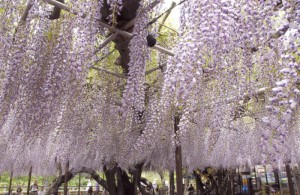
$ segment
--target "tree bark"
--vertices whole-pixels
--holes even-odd
[[[300,183],[299,170],[297,166],[295,167],[294,168],[295,182],[297,187],[297,191],[300,192]]]
[[[182,177],[183,179],[182,174],[182,159],[181,146],[176,146],[176,151],[175,149],[176,157],[176,181],[177,191],[177,195],[183,195],[183,189],[182,180],[183,182]]]
[[[145,163],[140,163],[142,164],[137,164],[135,167],[135,169],[133,175],[133,179],[132,184],[133,182],[134,195],[138,195],[138,191],[137,189],[140,183],[141,178],[142,168],[144,164]]]
[[[67,177],[66,180],[69,181],[77,174],[82,173],[86,173],[88,174],[96,181],[102,186],[106,189],[108,189],[108,185],[106,181],[102,180],[100,176],[96,173],[96,171],[90,168],[86,167],[81,167],[80,169],[74,170],[76,169],[71,169],[67,175],[62,175],[57,177],[52,184],[46,193],[46,195],[57,194],[58,192],[58,188],[63,184],[65,180],[65,176]]]
[[[107,190],[112,195],[128,195],[126,194],[134,195],[138,195],[137,187],[142,188],[140,185],[143,163],[135,165],[135,168],[132,172],[132,181],[126,171],[122,170],[121,168],[116,165],[109,169],[105,165],[103,169],[106,176],[107,181],[102,180],[95,170],[87,167],[82,167],[79,169],[72,169],[68,171],[66,170],[70,169],[66,167],[64,175],[61,175],[56,178],[46,193],[46,195],[54,194],[58,194],[58,188],[64,183],[66,183],[72,179],[76,174],[85,173],[89,174],[91,177]],[[147,194],[145,190],[143,194],[153,195],[153,192]],[[77,192],[80,193],[80,191]]]
[[[140,4],[139,5],[140,0],[123,0],[122,6],[123,5],[119,15],[117,15],[116,23],[114,27],[119,28],[126,26],[126,24],[136,17],[138,8],[139,8]],[[118,64],[122,66],[124,74],[129,72],[129,66],[128,64],[130,60],[129,53],[130,53],[129,48],[129,43],[128,38],[119,35],[115,38],[114,42],[116,43],[115,49],[116,48],[120,54],[117,65]],[[112,13],[112,11],[109,5],[106,0],[105,0],[102,7],[100,11],[101,12],[102,20],[103,21],[107,23],[108,21],[107,19],[109,15],[113,14],[117,14],[116,13]],[[128,32],[132,32],[132,26],[128,27],[130,28],[122,29],[127,31]]]
[[[138,188],[139,186],[140,191],[142,194],[143,195],[153,195],[155,194],[153,190],[153,189],[149,191],[151,192],[147,192],[143,186],[142,187],[140,183],[142,182],[146,184],[146,187],[152,188],[153,186],[152,187],[151,182],[147,182],[149,181],[145,178],[141,178],[140,182],[141,180],[141,182],[138,183]]]
[[[169,172],[170,182],[169,181],[170,185],[170,195],[174,195],[175,186],[174,183],[174,171],[173,170]]]
[[[12,188],[11,190],[12,181],[13,173],[11,170],[10,176],[10,180],[9,184],[8,195],[11,195],[12,193]]]
[[[195,170],[194,169],[194,174],[196,182],[196,195],[201,195],[202,194],[203,184],[201,180],[201,175],[196,173],[198,172]]]
[[[182,154],[181,145],[176,145],[175,151],[175,155],[176,161],[175,160],[176,168],[176,187],[177,195],[183,195],[183,190],[182,179],[183,181],[182,172]],[[179,116],[175,116],[174,129],[175,134],[177,134],[179,130],[180,117]],[[180,141],[178,140],[177,140],[178,142]]]
[[[49,19],[54,20],[55,19],[59,19],[60,17],[60,15],[61,9],[57,7],[54,7],[52,12],[49,17]],[[64,0],[56,0],[59,2],[64,3]]]
[[[30,191],[31,178],[32,172],[32,165],[29,170],[29,176],[27,188],[27,195],[29,195]]]
[[[111,169],[107,169],[106,165],[105,167],[104,165],[104,172],[106,176],[107,186],[108,188],[107,189],[110,195],[117,195],[117,191],[115,178],[116,170],[116,166],[115,166]]]
[[[230,195],[234,195],[234,170],[231,170],[230,173]]]
[[[125,186],[122,184],[124,184],[123,181],[123,175],[122,171],[123,171],[122,169],[118,167],[117,170],[117,185],[118,183],[117,190],[117,195],[121,195],[125,194]]]
[[[69,177],[64,177],[64,195],[68,195],[68,181],[67,178]],[[65,168],[65,175],[68,175],[69,171],[69,161],[67,161]]]
[[[294,185],[293,183],[291,170],[289,164],[286,164],[286,171],[288,182],[289,189],[290,195],[295,195]]]

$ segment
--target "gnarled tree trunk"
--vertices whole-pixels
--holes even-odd
[[[108,189],[108,187],[107,182],[100,178],[100,177],[95,170],[92,169],[87,167],[82,167],[79,169],[72,169],[65,174],[63,175],[59,175],[54,181],[48,190],[47,189],[46,195],[57,194],[58,192],[59,187],[66,181],[70,181],[76,174],[82,173],[86,173],[90,175],[93,179],[106,189]],[[66,177],[68,178],[65,178]]]
[[[115,165],[109,169],[105,165],[103,169],[106,177],[106,181],[102,179],[96,171],[91,168],[86,167],[82,167],[79,169],[71,169],[70,171],[66,171],[64,175],[59,175],[54,181],[46,193],[46,195],[57,194],[59,188],[63,183],[71,180],[77,174],[82,173],[86,173],[90,175],[92,179],[93,179],[106,189],[111,195],[138,195],[137,187],[138,187],[143,195],[153,195],[153,193],[149,193],[142,187],[140,183],[142,178],[141,177],[142,170],[143,164],[137,164],[134,168],[130,170],[132,177],[130,178],[126,172],[116,165]]]

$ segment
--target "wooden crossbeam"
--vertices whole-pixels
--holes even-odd
[[[226,99],[225,101],[219,102],[214,103],[210,105],[206,105],[204,106],[206,109],[217,106],[221,104],[229,104],[239,101],[243,100],[243,104],[247,104],[251,98],[251,97],[260,96],[258,95],[262,95],[270,88],[261,88],[251,95],[247,93],[246,93],[239,98],[235,98],[237,97]],[[198,108],[194,110],[192,111],[194,112],[198,112],[201,110]]]
[[[20,24],[21,24],[25,22],[28,16],[28,14],[33,5],[32,0],[28,0],[27,5],[24,11],[22,17],[21,15]]]
[[[132,38],[133,36],[133,34],[129,33],[129,32],[118,29],[111,26],[103,22],[98,19],[98,23],[102,26],[109,29],[109,30],[119,34],[127,38]],[[158,45],[155,45],[153,48],[157,50],[170,56],[174,56],[175,54],[173,52]]]
[[[103,42],[98,50],[98,51],[105,47],[108,44],[119,34],[117,33],[112,33],[114,34],[110,34],[108,38]],[[138,17],[136,17],[132,19],[127,23],[125,23],[127,24],[120,29],[124,30],[127,30],[132,27],[133,27],[137,18]],[[144,12],[148,9],[152,9],[161,2],[159,0],[155,0],[155,1],[151,3],[149,7],[142,10],[139,14],[140,14]]]
[[[145,75],[148,75],[157,70],[161,69],[167,65],[167,62],[164,63],[160,65],[145,72]]]
[[[172,10],[176,5],[176,3],[174,2],[172,2],[171,7],[168,9],[171,11],[168,11],[162,20],[162,21],[158,28],[158,31],[159,33],[166,20],[170,14]]]
[[[71,8],[65,4],[55,0],[45,0],[46,2],[56,7],[64,10],[68,12],[72,13],[76,15],[78,15],[78,13],[76,12],[71,12]]]
[[[113,72],[99,67],[93,66],[91,68],[96,70],[104,72],[108,74],[113,75],[117,77],[126,79],[129,77],[123,74]]]
[[[115,28],[103,22],[99,19],[97,19],[98,23],[102,26],[108,29],[114,33],[107,38],[100,47],[100,49],[107,45],[110,41],[111,41],[119,34],[123,36],[128,38],[132,38],[133,36],[132,34],[126,31]],[[66,4],[59,2],[55,0],[46,0],[48,3],[61,9],[76,15],[79,13],[75,12],[71,12],[71,9]],[[110,71],[98,67],[92,66],[91,68],[96,70],[105,72],[105,73],[113,75],[122,78],[128,78],[128,76]],[[162,47],[156,44],[153,48],[157,50],[170,56],[174,56],[174,53],[169,50]],[[147,75],[157,70],[166,65],[166,63],[162,65],[161,65],[146,72],[146,76]],[[135,18],[129,22],[125,25],[124,29],[129,28],[134,25],[136,18]],[[151,9],[159,3],[159,0],[155,0],[150,6]]]
[[[174,29],[164,24],[160,23],[159,24],[168,29],[176,33],[177,34],[179,34],[179,32],[178,32]],[[160,34],[160,33],[159,32],[159,34]]]
[[[108,28],[109,30],[122,35],[128,38],[130,38],[134,36],[130,33],[123,30],[118,29],[111,26],[103,22],[99,19],[97,19],[98,23],[102,26]],[[76,12],[71,12],[71,9],[65,4],[59,2],[55,0],[46,0],[48,3],[66,11],[67,11],[76,15],[78,15],[78,13]],[[153,48],[161,52],[171,56],[174,56],[174,53],[160,46],[156,45]]]
[[[23,13],[17,26],[15,29],[13,36],[13,42],[15,39],[15,37],[19,27],[24,24],[25,24],[26,20],[28,16],[28,14],[33,5],[32,0],[28,0],[26,7]]]
[[[104,41],[99,47],[99,48],[96,49],[94,53],[89,57],[92,57],[93,56],[108,44],[114,39],[115,39],[115,38],[118,34],[119,33],[115,33],[113,34],[112,34],[105,40]]]

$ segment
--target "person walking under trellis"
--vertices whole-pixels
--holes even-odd
[[[31,185],[31,195],[38,195],[38,185],[37,181],[34,181],[33,185]]]
[[[191,183],[188,189],[188,195],[193,195],[195,191],[195,190],[192,184]]]

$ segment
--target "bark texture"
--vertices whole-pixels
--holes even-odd
[[[55,179],[50,187],[46,193],[46,195],[56,194],[58,193],[58,189],[65,181],[69,181],[77,174],[82,173],[86,173],[88,174],[96,181],[102,186],[106,189],[108,189],[107,182],[101,179],[100,177],[95,170],[92,169],[87,167],[82,167],[79,169],[72,169],[64,174],[65,175],[60,175]]]
[[[129,28],[125,28],[125,25],[130,21],[136,17],[138,8],[139,8],[139,4],[140,0],[123,0],[123,6],[120,12],[120,13],[121,14],[116,16],[116,22],[115,27],[118,28],[122,29],[128,32],[132,32],[133,25],[128,27]],[[123,72],[127,74],[129,72],[129,68],[128,64],[130,60],[129,52],[129,42],[128,38],[119,35],[113,40],[116,44],[115,48],[117,49],[120,55],[119,59],[118,59],[116,64],[121,66],[123,68]],[[113,14],[118,14],[113,12],[110,8],[109,4],[107,4],[107,0],[104,0],[104,3],[100,11],[101,13],[103,22],[108,22],[107,17]]]
[[[90,175],[92,179],[93,179],[106,189],[111,195],[127,195],[129,194],[134,195],[138,195],[138,187],[143,195],[154,195],[153,188],[152,191],[146,190],[146,188],[151,189],[151,184],[141,177],[142,169],[144,164],[136,164],[133,168],[129,170],[130,175],[129,177],[128,173],[116,165],[109,168],[105,165],[103,169],[106,177],[106,181],[102,179],[96,171],[91,168],[86,167],[82,167],[79,169],[72,169],[69,171],[65,171],[65,175],[59,174],[58,176],[54,181],[46,193],[48,195],[54,194],[54,195],[58,194],[58,190],[61,185],[65,182],[70,181],[76,175],[81,173],[85,173]],[[142,181],[146,186],[145,188],[141,184]]]

